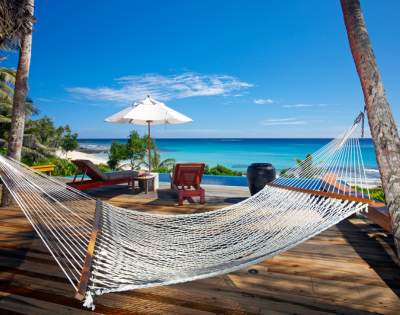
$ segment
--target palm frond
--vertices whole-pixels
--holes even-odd
[[[39,114],[39,110],[34,104],[32,99],[28,98],[27,97],[25,104],[26,113],[29,115],[35,115]]]
[[[3,115],[0,115],[0,123],[11,123],[11,118]]]
[[[159,167],[171,168],[175,165],[176,161],[176,160],[172,158],[167,158],[169,159],[166,159],[160,162]]]
[[[4,81],[1,81],[0,79],[0,93],[1,91],[0,97],[3,98],[7,98],[11,100],[13,95],[14,91],[13,87],[8,84]]]
[[[15,83],[16,71],[13,69],[8,68],[4,67],[0,67],[0,81],[1,81],[14,85]]]
[[[41,154],[43,153],[36,151],[38,150],[32,149],[28,147],[23,146],[22,149],[22,155],[24,156],[28,155],[35,158],[36,159],[44,159],[50,155]]]
[[[32,32],[32,26],[35,21],[33,14],[33,0],[0,0],[0,49],[15,49],[17,48],[22,37]]]
[[[0,111],[5,112],[7,112],[11,114],[12,107],[12,103],[11,103],[6,100],[0,100]]]

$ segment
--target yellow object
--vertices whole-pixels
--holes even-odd
[[[55,165],[51,164],[47,164],[49,165],[39,165],[30,167],[33,169],[33,170],[48,173],[50,176],[52,171],[53,172],[55,168]]]

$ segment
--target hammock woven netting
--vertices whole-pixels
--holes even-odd
[[[94,296],[106,293],[184,282],[228,273],[261,261],[287,250],[336,224],[356,212],[367,210],[370,199],[367,187],[367,180],[358,137],[354,136],[361,122],[359,117],[344,134],[325,145],[294,168],[287,171],[257,194],[239,203],[205,213],[170,215],[153,214],[121,208],[96,200],[56,179],[34,171],[17,161],[0,156],[0,173],[2,181],[22,210],[76,291],[78,297],[85,300],[84,305],[94,308]]]

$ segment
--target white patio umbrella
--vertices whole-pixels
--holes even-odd
[[[163,103],[156,100],[148,96],[145,99],[135,103],[131,106],[106,118],[105,121],[112,123],[125,123],[141,125],[148,125],[148,148],[149,170],[150,172],[151,157],[150,138],[150,125],[169,124],[181,124],[191,122],[192,119],[170,108]]]

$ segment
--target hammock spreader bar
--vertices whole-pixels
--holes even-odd
[[[79,280],[77,292],[75,296],[76,299],[83,301],[85,297],[88,285],[91,274],[94,251],[97,237],[101,228],[102,204],[101,200],[96,200],[95,214],[95,218],[94,222],[93,227],[87,249],[87,252],[82,270],[81,276]]]

